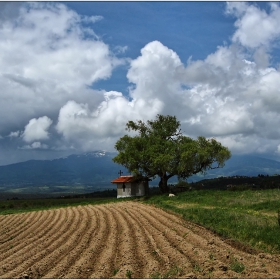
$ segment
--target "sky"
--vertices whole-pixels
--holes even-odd
[[[159,114],[176,116],[180,123],[184,135],[194,138],[201,136],[218,140],[234,154],[252,154],[280,160],[280,51],[280,4],[276,2],[0,2],[0,166],[32,159],[51,159],[79,153],[97,150],[115,151],[114,146],[117,140],[127,133],[125,126],[129,120],[152,120]]]

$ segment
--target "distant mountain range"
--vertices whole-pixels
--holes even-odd
[[[273,160],[250,155],[233,155],[225,164],[224,168],[209,170],[205,176],[201,174],[192,176],[187,180],[195,182],[204,179],[209,179],[218,177],[223,176],[233,176],[237,175],[248,176],[257,176],[260,174],[267,175],[271,175],[280,174],[280,162]]]
[[[93,152],[76,155],[71,155],[67,157],[51,160],[33,160],[4,166],[0,166],[0,193],[12,193],[16,196],[23,194],[53,195],[75,193],[83,193],[114,188],[115,186],[111,184],[111,181],[119,176],[118,172],[121,170],[125,174],[130,174],[124,167],[114,163],[111,159],[117,154],[103,151],[95,151]],[[236,175],[255,176],[259,174],[269,175],[280,174],[280,162],[253,156],[233,156],[226,164],[224,168],[207,171],[207,175],[195,175],[189,178],[187,182],[195,182],[200,180],[222,176],[232,176]],[[158,180],[154,180],[150,185],[157,185]],[[173,178],[170,182],[176,182],[178,178]]]
[[[27,194],[36,193],[41,196],[44,194],[50,195],[93,192],[94,191],[107,189],[115,187],[110,182],[119,176],[118,172],[121,170],[126,174],[128,173],[124,167],[114,163],[112,159],[116,154],[103,151],[96,151],[77,155],[71,155],[64,158],[49,160],[32,160],[4,166],[0,166],[0,194],[6,192],[11,192],[16,196],[23,194]]]

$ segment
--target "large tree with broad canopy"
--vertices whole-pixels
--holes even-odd
[[[135,122],[130,120],[126,125],[126,130],[137,132],[135,136],[125,135],[118,140],[115,145],[115,149],[119,152],[117,156],[113,158],[113,161],[124,166],[135,175],[147,180],[156,178],[157,175],[160,178],[159,187],[163,194],[169,191],[167,183],[170,178],[177,175],[179,179],[186,179],[192,175],[201,172],[205,173],[209,169],[214,169],[223,167],[226,160],[232,156],[229,150],[214,139],[210,139],[200,136],[195,140],[182,134],[180,127],[180,123],[175,116],[169,116],[157,115],[156,120],[148,120],[147,123],[140,121]]]

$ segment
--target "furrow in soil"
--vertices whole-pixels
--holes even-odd
[[[108,237],[108,231],[109,223],[106,218],[106,214],[101,210],[94,207],[95,218],[97,222],[96,223],[96,227],[94,232],[88,245],[88,250],[85,250],[75,262],[63,276],[63,278],[86,278],[88,274],[92,271],[94,264],[98,262],[99,255],[104,248],[104,246]]]
[[[118,267],[118,271],[115,276],[118,277],[122,274],[124,278],[126,274],[129,273],[131,277],[136,278],[141,278],[138,276],[142,269],[141,257],[139,256],[138,249],[138,244],[135,232],[136,232],[137,228],[133,227],[127,217],[127,212],[119,207],[113,208],[111,204],[110,206],[111,211],[115,213],[116,217],[121,226],[121,233],[118,238],[119,249],[116,256],[116,266]],[[135,259],[139,260],[137,264],[135,263]],[[126,248],[129,247],[130,251]],[[126,243],[127,247],[124,246]],[[129,266],[126,268],[124,267]]]
[[[94,206],[97,210],[103,212],[105,218],[107,223],[106,225],[105,232],[102,234],[104,235],[101,239],[97,247],[94,243],[90,246],[90,250],[86,256],[85,260],[92,266],[86,266],[86,272],[90,272],[85,275],[88,278],[107,278],[112,277],[115,266],[115,262],[114,262],[117,250],[118,250],[117,244],[118,230],[118,226],[117,221],[115,218],[115,214],[110,211],[110,208],[108,209],[107,205],[102,205],[98,206]],[[89,260],[95,260],[90,262]]]
[[[170,273],[176,274],[176,278],[181,276],[183,272],[191,273],[193,268],[192,262],[189,256],[186,256],[182,251],[177,249],[174,245],[174,241],[169,239],[165,232],[166,228],[165,226],[161,226],[161,224],[157,219],[152,219],[147,215],[140,210],[139,209],[139,205],[133,208],[128,208],[135,214],[137,218],[141,223],[155,245],[157,249],[155,251],[162,260],[162,264],[161,269],[158,273],[166,276]],[[152,211],[149,208],[148,211]]]
[[[37,234],[40,230],[44,226],[48,225],[52,218],[56,214],[53,212],[48,212],[47,215],[40,212],[32,212],[20,217],[24,219],[25,228],[21,229],[19,235],[16,226],[12,232],[11,230],[11,236],[16,236],[1,246],[1,253],[0,260],[7,260],[8,257],[15,254],[19,255],[27,250],[28,244],[32,247],[34,246],[34,242],[39,239],[38,238]]]
[[[62,216],[59,222],[61,226],[59,230],[60,234],[58,239],[48,246],[48,254],[41,256],[41,258],[37,258],[35,262],[32,267],[32,271],[28,270],[23,273],[26,274],[32,274],[32,276],[36,275],[36,278],[44,277],[45,278],[50,278],[45,276],[51,271],[49,270],[54,271],[54,268],[58,273],[61,269],[61,261],[63,264],[63,259],[65,259],[65,256],[70,256],[71,252],[78,253],[80,249],[79,245],[82,239],[85,232],[86,232],[86,228],[84,224],[87,214],[81,206],[76,207],[68,207]],[[66,227],[63,225],[65,220],[67,219],[65,215],[70,211],[73,212],[73,220],[69,219],[69,223]]]
[[[232,246],[215,234],[205,228],[182,219],[179,215],[174,215],[161,209],[138,202],[125,201],[116,203],[71,207],[12,215],[0,216],[0,250],[0,278],[108,278],[244,278],[280,278],[280,256],[263,253],[250,254],[237,246]]]
[[[8,221],[2,228],[5,235],[2,240],[1,244],[7,243],[6,244],[9,248],[12,243],[13,247],[20,243],[23,237],[25,237],[27,229],[31,229],[35,230],[38,223],[42,217],[42,213],[35,212],[31,212],[31,213],[20,214],[16,215],[7,215],[7,221]],[[11,218],[12,222],[10,222],[9,217],[9,216],[13,217]],[[1,251],[3,247],[0,248],[0,254],[4,251]],[[4,249],[6,252],[6,247]]]
[[[206,278],[210,277],[219,278],[236,278],[240,275],[231,269],[234,264],[241,265],[246,259],[246,267],[247,275],[253,278],[258,276],[265,277],[266,269],[259,269],[260,261],[259,256],[250,254],[237,250],[224,242],[217,236],[204,228],[186,221],[182,222],[180,218],[176,219],[175,224],[170,221],[174,221],[175,215],[169,214],[158,208],[147,207],[139,204],[139,213],[140,213],[150,220],[151,224],[156,225],[156,219],[161,223],[157,226],[159,230],[163,230],[166,225],[165,234],[168,239],[172,241],[172,245],[190,258],[193,268],[197,277]],[[167,217],[171,215],[171,219],[164,220],[163,217]],[[170,237],[175,233],[172,232],[175,231],[179,236]],[[275,278],[275,273],[272,271],[271,277]],[[262,262],[261,266],[265,266],[264,262]],[[191,231],[185,231],[190,228],[191,228]],[[183,231],[187,234],[182,235]],[[274,261],[276,265],[279,262]],[[185,228],[181,226],[185,224]],[[179,242],[175,242],[177,238]]]
[[[82,229],[76,231],[73,237],[68,237],[65,241],[67,247],[69,252],[65,252],[58,263],[52,266],[52,268],[44,274],[44,278],[63,278],[65,274],[75,264],[78,259],[82,256],[89,246],[90,241],[93,237],[96,231],[97,225],[97,221],[95,213],[87,206],[83,206],[80,210],[85,212],[86,216],[82,217],[83,221]]]
[[[134,236],[137,247],[137,251],[138,259],[142,261],[140,263],[141,269],[137,272],[139,273],[133,276],[140,278],[151,278],[160,268],[162,264],[162,260],[158,256],[156,250],[156,246],[152,242],[147,231],[146,231],[141,222],[139,222],[137,212],[135,214],[131,208],[126,208],[125,203],[122,207],[122,205],[117,206],[117,208],[128,210],[126,211],[122,211],[122,215],[125,215],[128,224],[130,228],[135,228],[134,232]],[[115,213],[117,210],[116,207],[112,207]],[[132,205],[133,208],[138,205]],[[138,211],[137,207],[136,211]]]
[[[27,235],[27,236],[24,240],[24,244],[25,246],[18,251],[14,251],[14,254],[4,261],[6,262],[5,269],[8,272],[3,275],[4,278],[11,278],[20,277],[23,275],[27,275],[32,277],[30,278],[40,278],[40,273],[34,269],[30,272],[30,267],[34,268],[34,264],[38,261],[41,260],[52,253],[55,247],[59,247],[63,243],[65,234],[69,232],[68,230],[76,224],[74,219],[76,215],[75,212],[78,210],[65,208],[60,209],[44,211],[45,218],[49,223],[47,235],[42,235],[41,239],[36,239],[36,237]],[[69,222],[64,222],[65,212],[70,212],[71,216]],[[51,220],[47,218],[50,217],[49,212],[54,212],[56,213],[55,218]]]

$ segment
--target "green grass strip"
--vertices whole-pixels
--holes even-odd
[[[217,233],[223,237],[239,241],[244,244],[256,249],[272,253],[280,253],[280,226],[278,220],[278,212],[280,208],[280,194],[279,190],[266,190],[257,192],[253,191],[200,191],[194,191],[181,193],[174,197],[168,197],[168,195],[153,196],[144,202],[155,205],[163,209],[170,210],[181,215],[185,219],[203,226]]]

